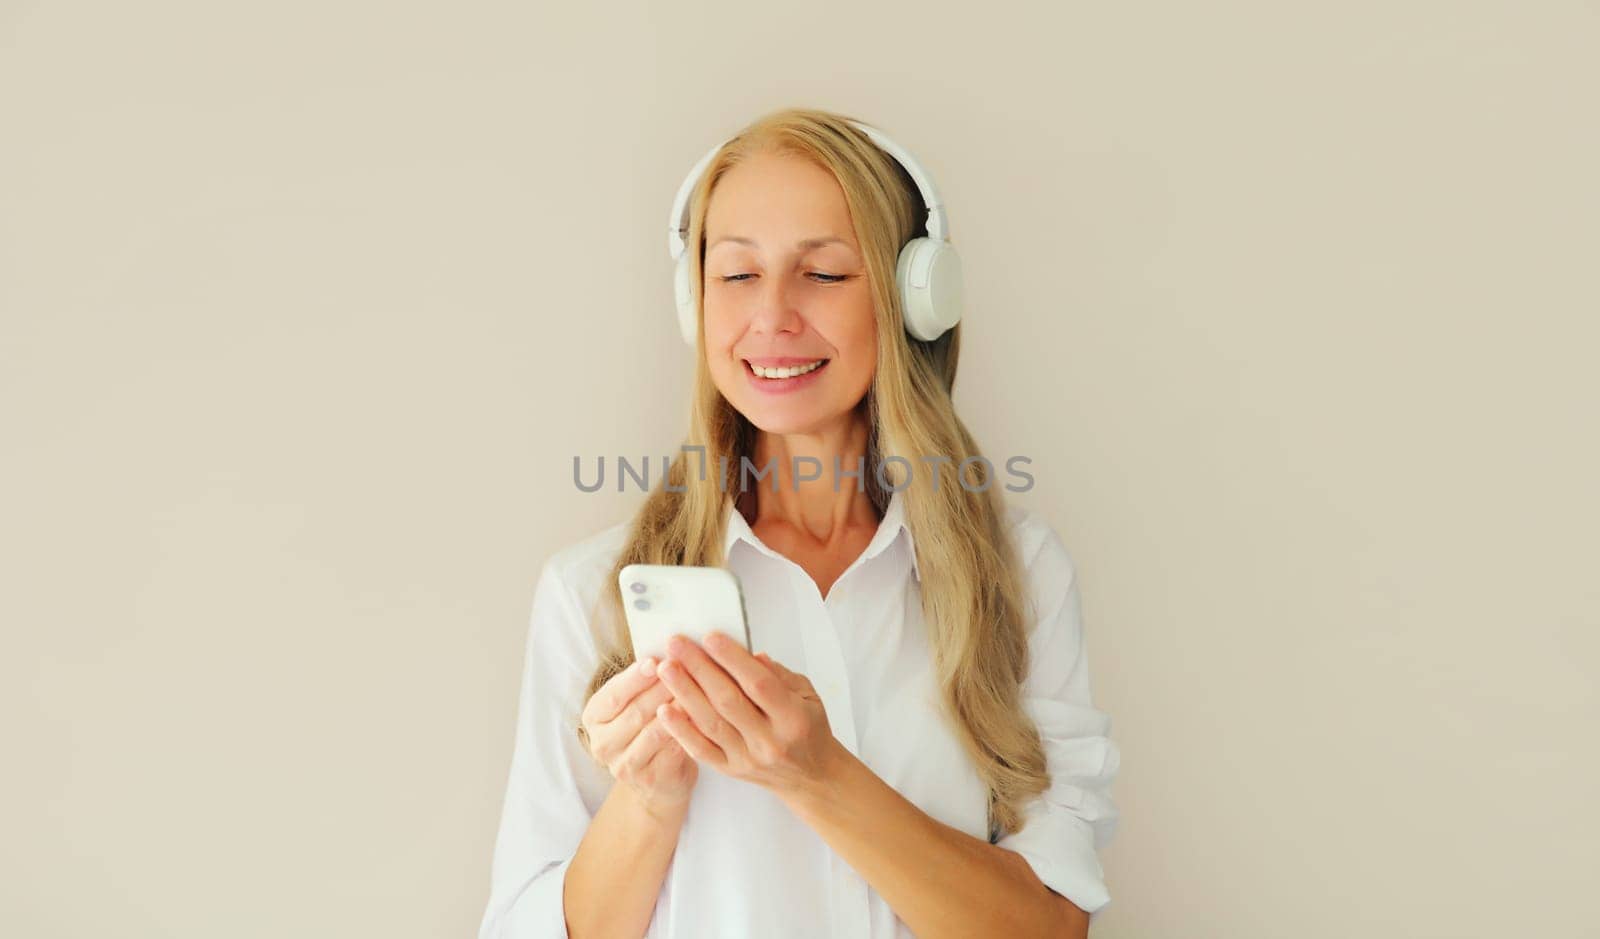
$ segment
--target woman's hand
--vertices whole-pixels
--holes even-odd
[[[649,809],[664,813],[682,807],[689,799],[698,776],[698,764],[667,731],[655,710],[673,697],[671,691],[659,681],[654,660],[648,657],[637,661],[604,683],[586,703],[581,718],[591,754],[608,768],[614,778],[632,788]]]
[[[712,632],[703,647],[681,636],[672,637],[667,658],[657,669],[674,700],[657,710],[671,735],[694,759],[707,763],[724,774],[760,785],[780,795],[806,790],[824,778],[839,745],[832,732],[820,697],[805,676],[792,672],[763,653],[753,656],[725,634]]]

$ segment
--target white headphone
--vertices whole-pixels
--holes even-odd
[[[946,213],[932,179],[909,154],[880,131],[860,122],[849,121],[905,168],[917,186],[927,211],[926,236],[912,239],[901,249],[895,271],[907,333],[924,341],[936,340],[960,320],[963,303],[963,280],[959,255],[948,239]],[[687,244],[690,199],[707,166],[723,144],[716,145],[696,163],[678,189],[669,220],[669,252],[675,261],[674,290],[680,332],[687,344],[695,346],[699,318],[694,295]]]

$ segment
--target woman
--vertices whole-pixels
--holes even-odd
[[[681,323],[698,356],[689,446],[635,518],[556,552],[538,577],[524,665],[517,734],[481,937],[608,936],[712,937],[1085,936],[1091,914],[1109,902],[1097,856],[1118,822],[1108,789],[1120,763],[1105,714],[1092,706],[1075,570],[1061,539],[1039,516],[1005,503],[951,401],[959,343],[959,277],[931,180],[879,131],[827,111],[788,108],[763,118],[701,160],[680,192],[672,227],[685,236],[679,288]],[[664,661],[633,661],[616,576],[627,563],[727,565],[742,581],[756,656],[731,641],[680,642]],[[901,266],[902,246],[925,232],[934,238]]]

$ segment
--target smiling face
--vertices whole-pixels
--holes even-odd
[[[759,429],[774,433],[813,433],[847,416],[869,389],[876,365],[876,324],[871,287],[842,189],[829,171],[794,155],[763,154],[751,157],[723,174],[712,193],[705,222],[706,249],[703,281],[705,346],[710,374],[722,395]]]

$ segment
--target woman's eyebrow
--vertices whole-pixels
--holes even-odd
[[[806,239],[796,243],[796,248],[803,250],[808,250],[829,244],[836,243],[849,247],[849,243],[842,238],[835,236],[825,236]],[[718,239],[710,244],[707,248],[714,247],[723,242],[734,242],[754,247],[760,247],[755,240],[743,236],[729,235]]]

